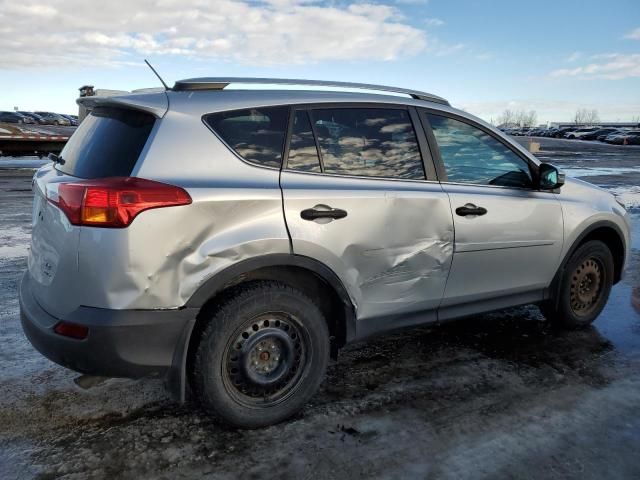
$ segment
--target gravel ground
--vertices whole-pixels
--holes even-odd
[[[614,288],[608,306],[592,328],[577,332],[555,332],[541,317],[536,307],[519,308],[442,325],[406,330],[347,347],[330,367],[319,395],[295,418],[280,425],[256,431],[239,431],[226,428],[191,405],[179,406],[170,400],[159,381],[83,378],[41,357],[26,340],[19,324],[17,283],[26,263],[31,211],[30,178],[33,171],[0,159],[0,357],[3,367],[0,380],[0,479],[25,478],[283,478],[581,478],[640,478],[640,416],[640,312],[633,307],[640,304],[640,149],[552,139],[533,139],[542,142],[540,156],[566,168],[569,173],[620,193],[631,208],[634,231],[634,248],[625,280]]]

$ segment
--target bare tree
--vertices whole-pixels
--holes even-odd
[[[514,112],[509,109],[505,109],[499,119],[499,123],[504,126],[509,127],[514,126],[516,125],[516,121],[515,117]]]
[[[574,122],[577,124],[592,125],[600,121],[598,111],[595,109],[588,110],[590,109],[582,108],[584,109],[578,109],[575,114],[574,118]]]
[[[530,110],[525,116],[525,126],[527,126],[532,127],[536,125],[537,121],[537,112],[534,110]]]
[[[503,113],[499,119],[499,123],[504,126],[511,126],[530,127],[535,125],[537,121],[537,114],[535,110],[531,110],[528,112],[521,110],[514,111],[509,109],[505,109]]]

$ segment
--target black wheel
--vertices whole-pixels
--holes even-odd
[[[577,328],[588,326],[598,317],[607,302],[613,282],[614,270],[613,257],[608,247],[601,241],[593,240],[581,245],[572,255],[567,263],[555,298],[544,304],[541,309],[546,317],[556,324],[564,327]]]
[[[278,282],[260,281],[240,287],[217,309],[202,333],[193,364],[192,382],[196,396],[203,406],[226,422],[237,427],[254,428],[270,425],[281,421],[298,412],[315,392],[323,379],[330,353],[327,324],[320,310],[311,299],[301,292]]]

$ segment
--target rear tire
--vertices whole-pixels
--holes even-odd
[[[203,407],[234,427],[255,428],[271,425],[290,417],[300,410],[316,391],[323,379],[330,353],[329,334],[326,322],[318,306],[302,292],[276,281],[261,281],[238,287],[222,304],[213,315],[201,335],[194,359],[192,381],[194,392]]]
[[[541,305],[541,310],[547,319],[559,326],[566,328],[583,328],[591,324],[600,314],[607,302],[613,282],[614,270],[614,261],[610,250],[602,241],[594,240],[583,244],[572,254],[567,263],[561,278],[555,297]]]

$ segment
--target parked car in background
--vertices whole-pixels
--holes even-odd
[[[574,130],[574,127],[563,127],[561,128],[557,128],[553,135],[554,138],[563,138],[564,134],[567,132]]]
[[[19,111],[18,113],[24,116],[33,119],[35,124],[46,125],[47,121],[39,115],[33,112]]]
[[[546,128],[538,127],[539,128],[535,128],[530,131],[529,130],[529,135],[532,136],[540,137],[544,136],[544,135],[547,130]]]
[[[77,126],[78,124],[77,118],[74,118],[73,116],[65,114],[58,114],[61,116],[65,118],[69,121],[72,126]]]
[[[622,133],[622,130],[618,129],[616,129],[613,131],[608,133],[600,134],[595,139],[601,142],[604,142],[607,137],[617,135]]]
[[[8,123],[23,124],[33,124],[36,122],[32,118],[22,115],[18,112],[4,111],[0,111],[0,122]]]
[[[587,132],[580,136],[580,139],[585,140],[595,140],[599,137],[604,135],[605,136],[613,133],[619,131],[619,129],[612,127],[605,128],[600,128],[595,130],[591,132]]]
[[[48,125],[59,125],[70,126],[71,124],[70,120],[58,114],[50,112],[38,111],[37,110],[36,114],[40,116],[46,121]]]
[[[640,130],[626,130],[628,131],[623,131],[607,136],[604,141],[609,144],[626,145],[635,145],[640,144]]]
[[[601,127],[585,127],[583,128],[579,128],[571,130],[568,131],[564,133],[563,137],[569,139],[578,139],[584,134],[590,133],[595,131]]]
[[[81,105],[92,109],[56,159],[34,173],[33,224],[27,270],[19,287],[22,326],[33,346],[54,361],[85,374],[122,377],[162,376],[180,401],[190,392],[205,408],[234,426],[256,428],[282,421],[300,410],[321,385],[329,359],[344,345],[395,328],[452,319],[522,304],[538,303],[547,319],[558,326],[581,329],[591,324],[605,307],[612,285],[620,281],[630,249],[629,218],[611,193],[567,177],[485,122],[428,93],[380,86],[289,80],[203,78],[180,81],[168,92],[80,99]],[[361,93],[302,90],[224,90],[233,81],[245,84],[281,83],[369,90]],[[370,91],[404,93],[407,98]]]

